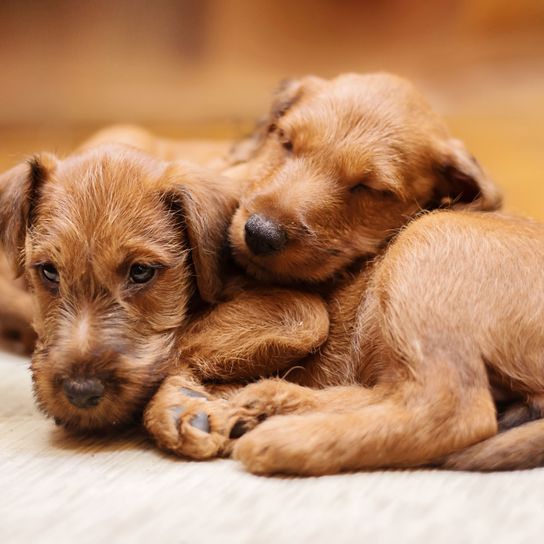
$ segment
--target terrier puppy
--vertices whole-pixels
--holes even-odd
[[[35,395],[42,410],[71,431],[109,430],[137,420],[144,407],[166,375],[175,370],[176,398],[172,406],[163,400],[167,419],[148,417],[148,428],[161,444],[182,454],[191,448],[191,436],[208,435],[206,415],[189,409],[193,399],[207,395],[200,381],[207,376],[240,380],[263,373],[263,367],[280,369],[318,347],[324,340],[329,326],[325,307],[317,295],[248,287],[235,273],[227,276],[226,230],[237,203],[239,185],[182,162],[165,162],[128,146],[107,145],[82,151],[64,160],[43,153],[0,176],[0,241],[13,266],[27,278],[35,305],[33,322],[39,339],[31,361]],[[185,414],[179,407],[184,402]]]
[[[422,465],[493,436],[498,431],[494,400],[521,398],[530,409],[521,408],[521,418],[507,417],[511,425],[541,413],[542,367],[539,356],[544,339],[534,325],[542,318],[539,303],[526,305],[534,296],[542,253],[542,227],[522,220],[498,218],[490,215],[437,213],[424,216],[405,229],[389,248],[390,238],[419,213],[439,208],[492,211],[501,207],[500,193],[459,141],[452,139],[441,121],[409,83],[392,76],[382,74],[366,76],[346,75],[327,82],[314,77],[287,84],[272,110],[269,129],[248,164],[254,178],[242,196],[231,226],[230,236],[235,257],[255,276],[284,283],[315,284],[328,296],[331,330],[326,344],[287,379],[312,387],[343,386],[319,391],[280,381],[265,381],[248,386],[232,398],[231,435],[236,438],[271,415],[312,411],[318,413],[271,418],[239,440],[233,453],[251,472],[317,474],[368,468]],[[476,458],[457,456],[448,467],[489,469],[533,466],[535,447],[518,448],[515,456],[504,456],[505,447],[490,456],[494,444],[513,444],[509,439],[490,440],[490,448]],[[523,262],[534,281],[516,279],[516,262]],[[497,297],[497,288],[508,294]]]
[[[230,236],[235,257],[252,274],[260,278],[289,283],[316,283],[325,281],[357,260],[376,255],[403,225],[420,212],[448,206],[467,209],[496,209],[500,204],[500,193],[460,142],[450,136],[444,123],[408,81],[388,74],[346,74],[329,81],[314,77],[285,82],[272,106],[267,127],[257,142],[246,167],[250,182],[242,196],[230,230]]]

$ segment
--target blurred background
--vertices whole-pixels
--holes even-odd
[[[0,5],[0,168],[5,169],[29,153],[45,149],[65,153],[99,126],[115,122],[138,122],[164,135],[184,137],[237,137],[245,132],[254,119],[266,111],[274,87],[281,78],[311,73],[327,77],[346,71],[392,71],[413,79],[431,100],[435,108],[447,116],[452,132],[463,140],[504,189],[508,209],[544,219],[544,0],[252,0],[99,0],[72,2],[59,0],[1,0]]]

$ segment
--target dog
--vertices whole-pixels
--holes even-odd
[[[543,402],[544,383],[541,352],[544,340],[540,325],[543,316],[539,265],[544,257],[544,226],[524,219],[472,212],[434,212],[417,219],[404,229],[359,285],[358,299],[346,351],[327,357],[328,350],[340,348],[329,341],[323,348],[323,356],[311,358],[308,365],[314,377],[327,376],[323,369],[343,356],[352,368],[352,376],[345,381],[361,385],[336,386],[320,391],[281,381],[264,381],[247,387],[231,399],[237,419],[230,428],[248,430],[272,414],[291,414],[272,418],[240,438],[232,454],[255,473],[287,473],[315,475],[351,470],[432,465],[457,470],[503,470],[531,468],[544,463]],[[354,290],[336,294],[335,304],[353,304]],[[507,400],[510,407],[497,423],[496,405]]]
[[[104,144],[83,149],[63,160],[44,152],[0,175],[0,242],[12,266],[27,280],[34,303],[33,323],[38,338],[31,365],[35,396],[41,409],[68,430],[77,432],[110,431],[139,420],[145,406],[165,379],[152,406],[165,407],[167,418],[148,410],[146,427],[159,444],[180,454],[192,451],[191,433],[205,436],[208,423],[197,407],[206,395],[205,379],[242,380],[280,369],[318,348],[328,334],[328,315],[320,296],[300,291],[256,286],[228,267],[227,228],[238,201],[240,184],[182,161],[165,161],[127,145]],[[175,383],[177,396],[169,405],[168,387]]]
[[[393,76],[381,74],[368,76],[346,75],[327,82],[313,77],[285,85],[272,109],[269,128],[248,167],[255,175],[242,196],[229,235],[236,258],[251,274],[266,280],[292,284],[313,284],[328,295],[331,330],[326,344],[287,377],[291,382],[270,379],[249,385],[233,396],[227,429],[237,441],[232,454],[253,472],[268,474],[276,472],[315,475],[370,468],[419,466],[440,461],[445,467],[475,469],[523,468],[542,461],[542,453],[531,460],[541,441],[529,448],[527,441],[505,456],[517,436],[527,436],[526,426],[499,435],[495,401],[522,402],[501,421],[506,428],[541,415],[542,367],[538,355],[541,344],[538,270],[542,255],[542,227],[529,221],[488,214],[501,208],[500,191],[458,141],[451,138],[445,127],[410,84]],[[534,282],[515,278],[518,260]],[[425,213],[441,207],[455,211]],[[497,292],[500,287],[507,293],[505,299]],[[540,421],[527,424],[540,429]]]
[[[119,144],[134,147],[163,160],[183,159],[219,172],[226,165],[227,156],[230,163],[233,159],[233,142],[225,140],[176,140],[158,137],[142,127],[134,125],[114,125],[95,132],[74,151],[78,152],[107,144]],[[0,345],[10,351],[29,355],[33,352],[36,340],[36,336],[31,324],[32,320],[32,298],[23,280],[12,278],[12,271],[4,255],[0,254]]]

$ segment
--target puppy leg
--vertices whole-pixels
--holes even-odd
[[[536,420],[506,431],[456,453],[448,456],[436,465],[449,470],[472,471],[495,471],[528,469],[544,466],[544,420]]]
[[[318,390],[298,385],[279,379],[268,379],[247,385],[234,394],[229,400],[228,407],[229,413],[227,426],[230,438],[238,438],[271,416],[290,414],[300,414],[315,411],[322,411],[333,412],[359,408],[381,401],[380,395],[371,390],[356,386],[337,387],[333,388]]]
[[[542,397],[528,399],[527,403],[514,406],[505,412],[499,423],[501,433],[461,451],[450,455],[436,463],[436,465],[450,470],[483,471],[510,470],[536,468],[544,465],[544,421],[541,419],[544,411],[544,401]]]
[[[160,447],[175,454],[194,459],[207,459],[219,455],[228,445],[228,440],[226,436],[226,400],[211,395],[195,378],[189,371],[181,372],[166,378],[159,389],[146,408],[144,415],[144,425],[156,442]]]
[[[226,381],[250,379],[270,375],[287,368],[317,349],[327,338],[329,327],[328,313],[324,302],[316,295],[275,288],[249,288],[238,293],[229,301],[220,304],[193,325],[183,337],[179,358],[188,364],[201,379]]]
[[[236,294],[231,301],[220,304],[199,320],[184,334],[177,358],[190,368],[166,379],[146,410],[145,425],[161,447],[180,455],[198,459],[210,458],[229,451],[231,444],[227,419],[230,413],[225,400],[211,396],[201,383],[204,379],[227,380],[239,380],[269,374],[287,367],[317,348],[326,338],[328,331],[328,315],[323,301],[317,296],[271,288],[242,291]]]
[[[528,398],[525,402],[515,403],[510,406],[500,414],[498,419],[499,427],[499,431],[503,432],[534,420],[541,419],[544,415],[544,397],[540,396]]]
[[[386,395],[381,402],[357,410],[340,413],[314,413],[273,417],[245,435],[234,445],[233,456],[242,462],[249,471],[262,474],[282,473],[308,475],[330,474],[344,471],[390,467],[402,467],[422,465],[445,452],[457,450],[496,433],[496,421],[493,403],[488,391],[482,388],[463,393],[462,401],[448,388],[438,390],[413,383],[398,384],[396,392]]]

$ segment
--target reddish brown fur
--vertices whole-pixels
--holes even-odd
[[[146,411],[146,425],[164,448],[201,459],[230,450],[229,432],[234,438],[270,415],[291,414],[270,419],[238,440],[233,453],[253,472],[315,474],[389,466],[414,466],[438,461],[453,468],[490,469],[532,466],[531,454],[542,451],[538,421],[498,436],[492,383],[525,402],[503,420],[519,422],[533,418],[542,396],[538,299],[530,309],[526,302],[535,293],[527,281],[511,281],[519,259],[535,272],[541,260],[542,227],[531,222],[483,214],[431,213],[412,223],[385,252],[387,241],[419,211],[444,206],[476,210],[494,210],[501,204],[497,190],[458,141],[452,140],[441,122],[408,83],[388,75],[361,76],[349,75],[328,82],[312,77],[286,86],[272,109],[269,131],[255,145],[252,158],[229,173],[251,177],[231,226],[231,239],[237,258],[253,275],[280,283],[316,283],[328,299],[331,328],[327,344],[287,375],[290,380],[309,386],[339,385],[320,391],[273,379],[245,387],[228,403],[220,399],[188,397],[183,392],[187,387],[203,392],[201,377],[243,378],[284,368],[318,345],[298,345],[294,325],[300,317],[309,320],[302,338],[309,343],[314,330],[324,330],[319,301],[310,297],[297,307],[288,291],[268,305],[262,291],[244,298],[236,281],[225,290],[233,304],[221,304],[191,321],[175,356],[189,360],[166,380]],[[277,253],[255,256],[245,247],[243,229],[249,215],[263,213],[287,232],[288,245]],[[265,326],[252,336],[243,314],[259,303],[268,316],[277,316],[280,297],[291,308],[300,308],[291,319],[271,319],[282,333],[268,335]],[[190,423],[204,413],[210,432],[203,432]],[[244,342],[228,336],[233,324],[241,325]],[[237,347],[242,347],[241,366],[234,364]],[[517,437],[524,440],[525,447],[511,448]],[[496,283],[508,294],[497,298]],[[484,272],[491,271],[494,282],[487,283]],[[279,354],[269,367],[269,354]],[[308,317],[317,311],[315,323]]]
[[[178,453],[201,456],[217,454],[220,442],[211,454],[198,439],[205,433],[194,427],[188,410],[180,419],[177,408],[194,401],[178,388],[204,391],[202,380],[211,376],[227,379],[242,379],[280,369],[318,347],[326,337],[329,319],[319,296],[280,289],[263,290],[234,275],[226,276],[225,245],[227,227],[237,202],[239,184],[184,163],[163,161],[127,146],[106,145],[81,151],[62,161],[46,153],[12,169],[0,177],[0,219],[3,245],[7,255],[28,280],[35,302],[34,323],[39,340],[31,362],[36,397],[43,410],[71,430],[105,430],[134,420],[168,372],[177,369],[174,377],[166,379],[165,388],[176,384],[176,399],[169,399],[162,389],[146,414],[147,427],[161,445]],[[99,379],[106,389],[98,406],[79,408],[71,404],[62,390],[66,379]],[[159,270],[149,284],[140,285],[129,282],[128,273],[132,263],[154,264]],[[41,267],[44,263],[53,263],[61,275],[58,286],[44,279]],[[154,406],[161,413],[155,418]]]
[[[282,90],[272,110],[268,133],[247,166],[247,174],[252,181],[243,195],[231,227],[231,240],[236,257],[253,274],[261,278],[285,281],[317,282],[324,280],[362,256],[374,256],[389,237],[419,211],[455,202],[481,209],[494,209],[499,203],[500,197],[494,185],[484,177],[477,165],[459,142],[450,137],[443,123],[408,82],[397,77],[380,74],[365,76],[350,74],[328,81],[311,77],[292,83]],[[249,216],[257,212],[262,213],[285,229],[289,243],[281,253],[256,257],[249,252],[244,242],[244,226]],[[284,149],[287,142],[293,150]]]
[[[315,282],[340,274],[329,288],[330,335],[326,344],[299,369],[289,374],[289,379],[310,386],[361,384],[318,391],[279,381],[265,381],[246,387],[231,400],[234,405],[227,428],[250,428],[271,414],[294,414],[271,419],[239,439],[233,454],[253,472],[315,474],[367,468],[421,465],[496,435],[497,423],[491,379],[510,395],[535,405],[543,396],[541,270],[544,229],[529,221],[486,214],[436,213],[427,215],[409,225],[386,251],[380,250],[384,242],[419,210],[451,204],[457,209],[492,210],[500,206],[499,192],[457,141],[451,140],[441,123],[408,84],[392,76],[349,76],[327,82],[313,78],[296,84],[272,115],[273,129],[258,149],[249,168],[255,178],[244,194],[231,226],[231,238],[237,258],[255,275],[283,282]],[[472,469],[522,468],[540,462],[542,455],[530,458],[543,444],[532,422],[536,440],[508,455],[508,448],[526,432],[516,429],[446,459],[446,467]],[[264,255],[253,255],[244,242],[243,229],[249,215],[261,213],[286,229],[288,241],[284,249]],[[381,256],[344,275],[340,272],[361,257]],[[348,190],[362,177],[364,186],[359,194]],[[516,274],[521,265],[531,280]],[[293,150],[281,148],[286,139]]]

